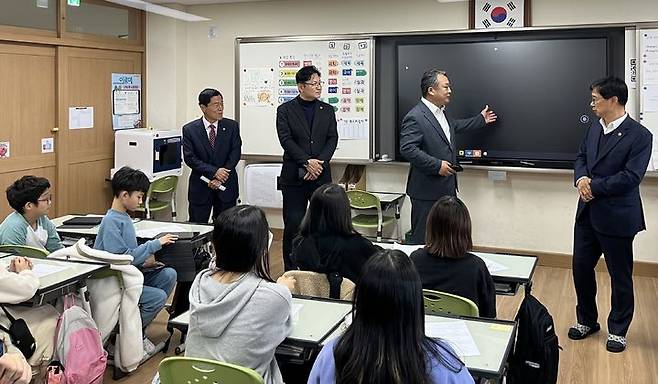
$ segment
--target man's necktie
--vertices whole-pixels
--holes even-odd
[[[215,142],[216,136],[215,126],[211,124],[209,127],[210,128],[209,137],[210,144],[213,149],[214,149]]]

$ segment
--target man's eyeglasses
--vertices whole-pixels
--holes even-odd
[[[316,87],[320,86],[320,87],[324,85],[324,81],[319,81],[317,82],[304,82],[304,84],[312,87]]]
[[[40,202],[45,201],[43,202],[48,202],[50,204],[52,203],[53,197],[54,196],[50,195],[49,196],[42,198],[40,198],[36,201]]]

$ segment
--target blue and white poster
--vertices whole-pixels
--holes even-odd
[[[113,73],[111,87],[112,113],[113,129],[117,130],[137,128],[141,126],[141,74],[121,74]]]

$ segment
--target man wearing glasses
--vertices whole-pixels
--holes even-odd
[[[212,208],[212,221],[224,210],[236,205],[238,194],[238,182],[235,168],[241,157],[241,140],[238,123],[223,116],[224,107],[223,96],[217,89],[206,88],[198,95],[198,104],[204,116],[183,126],[183,143],[184,161],[192,170],[189,180],[188,193],[188,202],[189,222],[208,223]]]
[[[609,77],[595,82],[591,85],[591,109],[600,120],[593,121],[586,133],[577,155],[574,167],[575,186],[578,190],[579,198],[574,229],[573,276],[577,299],[576,313],[577,323],[568,330],[569,339],[580,340],[600,330],[596,299],[597,286],[594,269],[603,253],[611,281],[611,309],[607,319],[608,336],[606,342],[606,349],[611,352],[623,352],[626,347],[626,337],[634,312],[634,298],[632,272],[633,266],[633,241],[636,234],[646,229],[639,186],[645,174],[652,153],[652,134],[643,126],[631,118],[625,110],[625,105],[628,99],[628,87],[621,78]]]
[[[52,194],[50,190],[51,186],[47,178],[33,176],[23,176],[7,188],[6,194],[9,204],[14,210],[0,225],[0,244],[25,245],[43,249],[52,252],[64,247],[54,225],[49,219],[47,215],[52,203]]]
[[[332,106],[319,100],[323,83],[320,78],[320,71],[314,66],[306,66],[297,71],[296,78],[299,96],[279,106],[277,110],[277,131],[280,143],[284,150],[282,170],[279,181],[283,196],[283,217],[284,223],[283,254],[285,270],[295,269],[295,264],[291,261],[292,241],[305,214],[308,201],[316,188],[331,181],[331,173],[329,163],[336,149],[338,138],[336,117]]]

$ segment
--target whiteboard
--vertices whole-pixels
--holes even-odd
[[[236,114],[241,126],[242,155],[272,155],[281,156],[283,152],[276,131],[276,110],[279,105],[298,96],[295,74],[302,66],[315,65],[319,70],[324,83],[321,100],[332,105],[336,113],[339,141],[333,159],[354,160],[372,160],[373,144],[373,74],[374,40],[370,37],[357,39],[351,38],[333,38],[275,41],[268,39],[237,39],[238,60],[236,90],[237,109]]]
[[[648,170],[651,171],[658,170],[658,29],[639,29],[639,54],[638,67],[639,81],[640,115],[639,122],[651,131],[653,135],[653,151]]]

